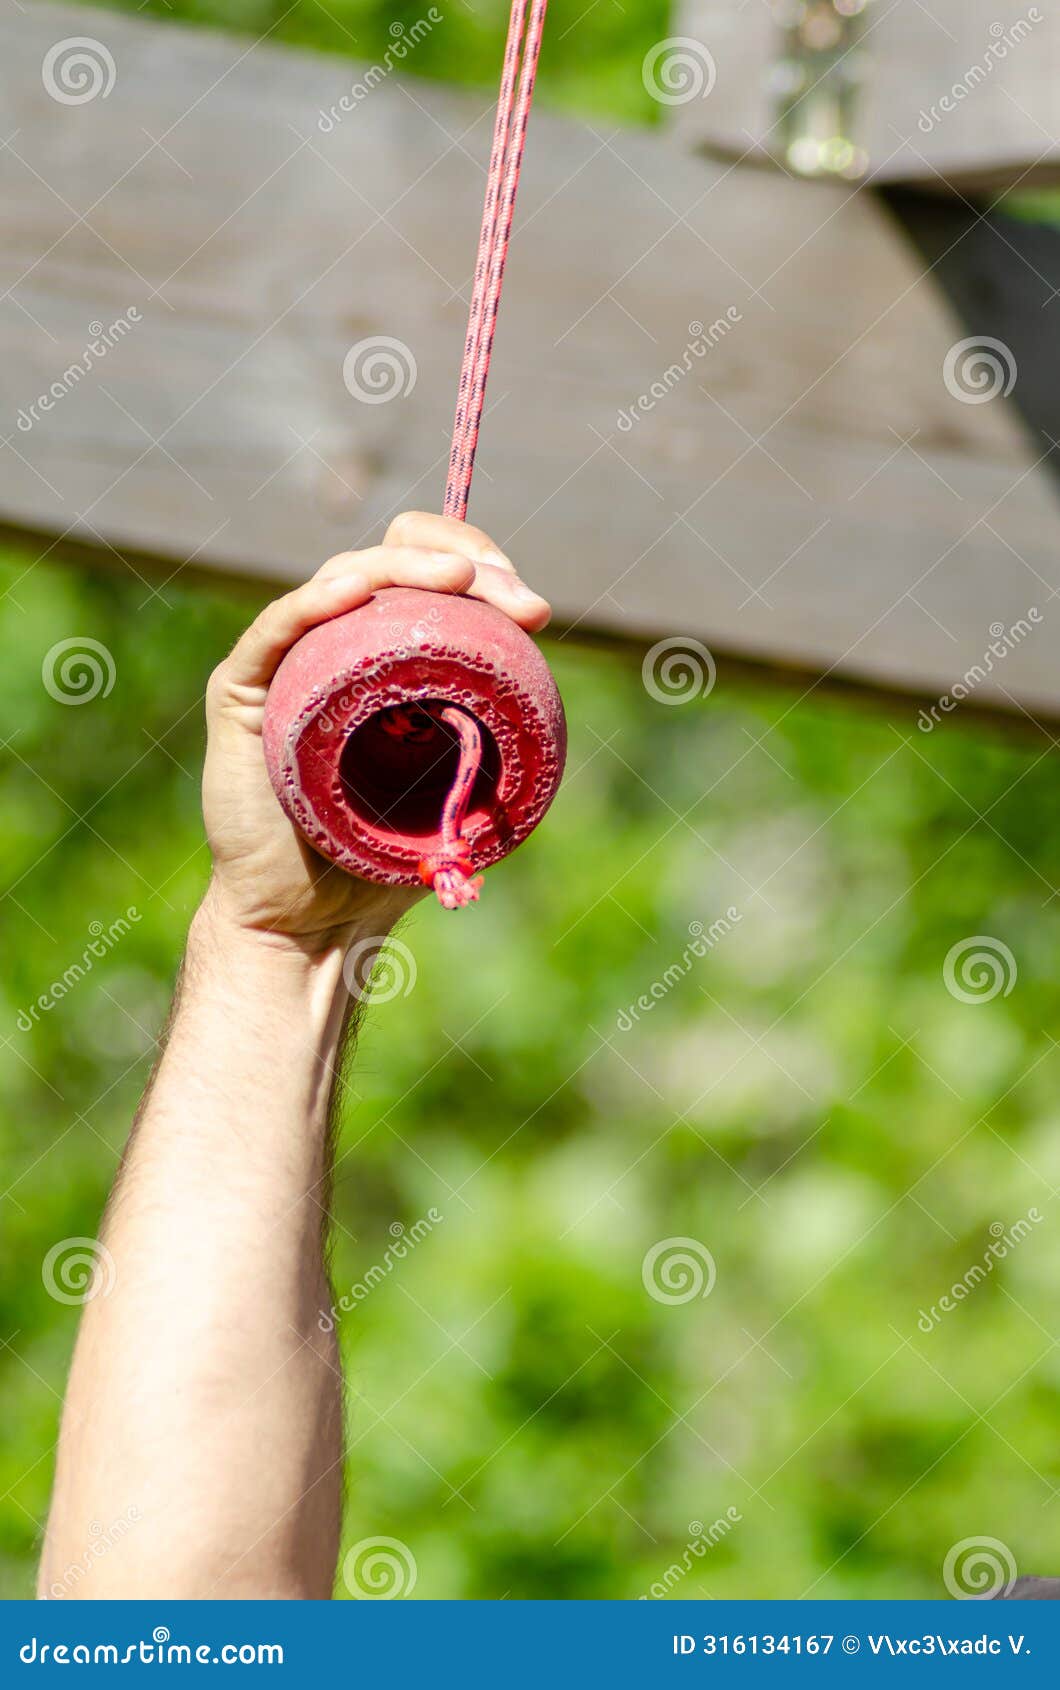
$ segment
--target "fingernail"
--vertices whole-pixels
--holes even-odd
[[[512,560],[498,548],[494,547],[486,551],[483,555],[483,561],[499,567],[510,569],[514,568]]]
[[[516,579],[512,584],[512,590],[518,598],[528,601],[542,602],[540,595],[519,579]]]

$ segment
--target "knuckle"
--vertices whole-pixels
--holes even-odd
[[[216,710],[228,688],[229,682],[229,671],[227,659],[217,665],[208,678],[205,694],[207,712],[212,713]]]
[[[362,554],[351,551],[343,551],[330,557],[320,566],[311,579],[326,579],[343,572],[351,567]]]
[[[410,510],[399,513],[392,521],[387,529],[384,544],[408,544],[411,536],[420,524],[428,519],[428,514],[418,510]]]
[[[282,607],[284,602],[280,600],[272,603],[261,612],[249,629],[247,635],[248,645],[255,648],[272,643],[278,635],[285,618],[285,611]]]

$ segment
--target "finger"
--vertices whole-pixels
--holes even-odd
[[[477,598],[494,605],[527,631],[538,631],[545,627],[551,618],[551,608],[547,601],[529,587],[516,575],[508,571],[485,564],[479,564],[475,570],[474,579],[465,590],[468,596]]]
[[[399,548],[385,544],[365,552],[341,554],[327,563],[321,573],[354,570],[370,579],[374,590],[390,585],[420,586],[438,590],[459,591],[493,604],[523,627],[535,631],[544,627],[550,619],[551,611],[547,601],[524,583],[507,564],[503,568],[486,563],[474,564],[466,557],[440,552],[421,552],[409,547]],[[441,583],[424,575],[416,560],[449,556],[450,564],[462,566],[462,577]],[[464,525],[456,524],[459,533],[465,532]]]
[[[476,566],[469,558],[451,552],[423,550],[411,547],[395,548],[381,546],[360,554],[356,572],[368,581],[373,592],[391,586],[411,587],[440,592],[461,593],[467,590],[474,580]]]
[[[267,686],[289,648],[312,628],[362,604],[382,585],[416,585],[439,591],[460,591],[470,580],[474,569],[468,561],[449,554],[394,550],[390,551],[385,573],[370,553],[350,554],[366,562],[366,567],[352,567],[330,575],[317,574],[307,583],[271,603],[247,629],[221,668],[222,678],[228,685],[256,687]]]
[[[384,545],[414,545],[442,551],[453,551],[471,558],[474,562],[514,571],[514,566],[507,556],[485,532],[456,518],[439,514],[413,511],[402,513],[392,521],[384,539]]]
[[[381,545],[365,550],[338,554],[326,562],[317,573],[317,579],[355,573],[370,581],[374,591],[392,585],[423,587],[428,590],[463,591],[473,577],[475,566],[471,560],[451,550],[419,548],[411,545],[401,547]]]

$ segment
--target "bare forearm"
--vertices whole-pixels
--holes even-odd
[[[170,1041],[126,1155],[102,1235],[114,1264],[113,1287],[86,1306],[68,1391],[41,1589],[83,1556],[94,1523],[135,1522],[69,1593],[87,1596],[329,1596],[339,1538],[341,1399],[337,1357],[316,1316],[329,1303],[322,1245],[327,1176],[329,1106],[346,1002],[337,947],[311,959],[272,939],[228,927],[208,899],[193,925]]]

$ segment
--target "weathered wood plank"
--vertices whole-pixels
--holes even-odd
[[[511,546],[570,628],[640,639],[687,633],[719,653],[926,694],[941,693],[983,656],[993,624],[1011,625],[1038,606],[1045,621],[975,688],[969,703],[1060,716],[1052,595],[1060,585],[1054,498],[1004,400],[969,405],[946,388],[942,365],[962,330],[870,194],[718,167],[675,151],[656,135],[600,132],[536,113],[471,514]],[[0,33],[7,147],[0,155],[0,344],[7,396],[0,464],[0,520],[94,544],[279,580],[299,579],[328,553],[374,536],[394,509],[439,504],[488,139],[489,100],[386,76],[333,125],[319,121],[357,81],[354,66],[86,9],[39,5]],[[95,37],[115,61],[111,93],[73,106],[54,101],[41,84],[47,49],[72,35]],[[351,346],[394,340],[405,393],[353,398],[342,377]],[[98,324],[112,345],[85,360]]]
[[[816,106],[829,134],[834,91],[846,76],[853,93],[851,134],[867,156],[867,168],[875,182],[904,182],[963,192],[1060,183],[1060,143],[1056,136],[1056,91],[1060,70],[1060,10],[1043,0],[945,0],[865,0],[863,12],[848,22],[849,38],[833,48],[827,26],[831,0],[813,0],[804,8],[806,40],[817,40],[820,50],[806,60],[806,108]],[[673,125],[685,143],[743,159],[786,152],[779,108],[792,73],[779,63],[786,40],[780,17],[796,9],[731,0],[678,0],[675,32],[699,43],[712,60],[714,75],[697,79],[708,92],[673,105]],[[843,27],[843,19],[831,16],[834,29]]]

